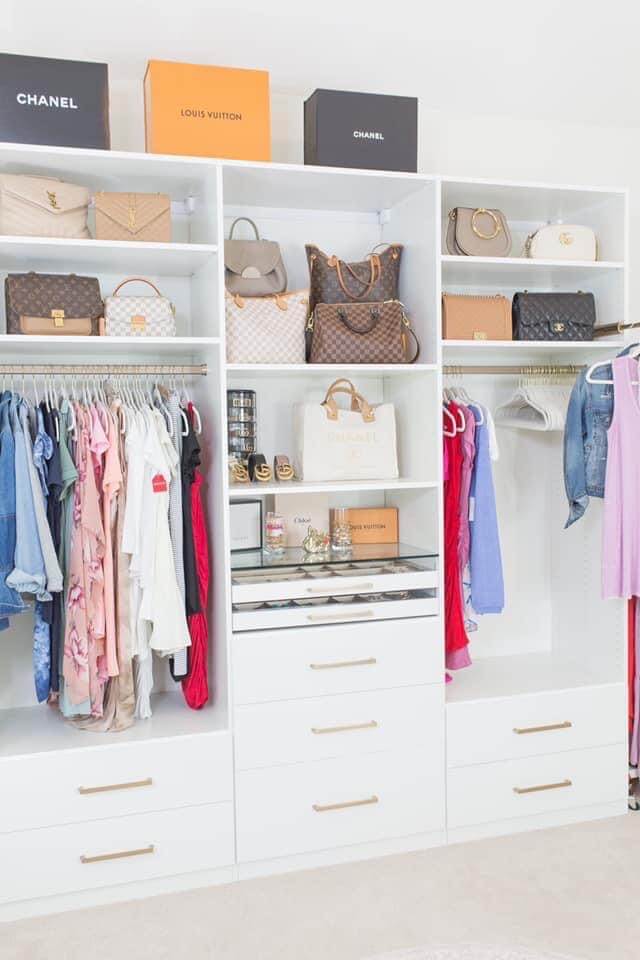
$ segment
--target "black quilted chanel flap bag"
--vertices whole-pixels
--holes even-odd
[[[525,291],[514,294],[512,309],[514,339],[534,341],[593,341],[596,319],[595,301],[592,293],[532,293]]]

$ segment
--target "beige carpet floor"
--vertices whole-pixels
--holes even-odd
[[[360,960],[404,948],[448,944],[503,944],[568,955],[579,960],[636,960],[640,955],[640,813],[626,817],[327,868],[0,925],[0,959],[5,960]]]

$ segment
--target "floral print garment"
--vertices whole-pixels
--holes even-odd
[[[104,685],[98,674],[98,658],[104,654],[105,627],[103,558],[105,545],[97,483],[90,452],[90,415],[77,405],[75,409],[78,434],[76,453],[77,480],[74,492],[72,529],[68,573],[69,580],[63,666],[66,696],[71,705],[78,705],[89,699],[92,716],[102,716]]]

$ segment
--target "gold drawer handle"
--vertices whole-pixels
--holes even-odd
[[[565,721],[546,725],[518,728],[513,728],[513,732],[518,735],[551,731],[556,730],[560,730],[572,728],[573,725],[571,721]]]
[[[565,779],[565,780],[558,782],[528,787],[524,788],[514,787],[513,790],[516,794],[520,795],[557,789],[570,787],[573,785],[571,779]]]
[[[326,595],[327,593],[332,595],[343,592],[348,593],[360,593],[366,591],[374,590],[374,584],[371,582],[367,582],[363,583],[350,585],[346,584],[337,590],[332,588],[324,587],[316,588],[312,587],[308,587],[306,592],[310,594],[321,594]]]
[[[333,669],[347,667],[353,667],[377,664],[377,659],[374,657],[344,661],[340,661],[324,663],[313,663],[309,664],[310,669],[315,670]]]
[[[153,779],[149,777],[141,780],[90,787],[79,786],[78,793],[84,796],[122,790],[132,789],[151,786],[153,785]]]
[[[119,851],[111,853],[91,856],[81,855],[80,860],[82,864],[89,864],[114,860],[136,857],[155,853],[155,845],[151,844],[146,847],[123,851]]]
[[[309,614],[306,619],[311,622],[320,622],[343,621],[351,619],[359,620],[374,617],[374,611],[370,610],[366,610],[366,611],[341,614],[317,615]]]
[[[379,803],[379,798],[375,794],[373,796],[363,799],[330,804],[313,804],[312,807],[315,812],[321,813],[375,804]]]
[[[371,720],[373,721],[327,727],[312,727],[311,732],[316,735],[325,734],[337,733],[369,729],[377,729],[379,725],[377,721]]]

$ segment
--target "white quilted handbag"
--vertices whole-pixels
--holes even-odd
[[[90,236],[87,223],[89,192],[86,187],[69,183],[49,177],[14,174],[1,174],[0,179],[0,234],[4,235],[86,239]]]
[[[304,290],[271,296],[248,298],[226,292],[225,297],[227,363],[255,363],[292,364],[305,362],[305,329],[308,313],[309,290]]]
[[[144,278],[130,277],[120,283],[111,296],[106,297],[104,302],[105,336],[122,337],[170,337],[175,336],[176,331],[174,306],[158,289],[152,282]],[[147,283],[156,293],[152,296],[119,296],[118,294],[122,287],[131,282]]]

